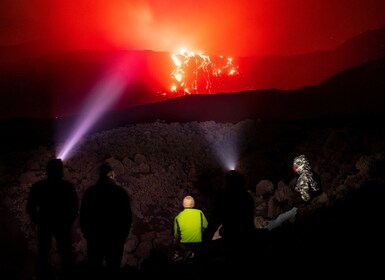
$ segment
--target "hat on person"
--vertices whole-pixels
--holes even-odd
[[[46,166],[46,173],[48,177],[53,178],[61,178],[64,176],[63,163],[61,159],[56,158],[54,159],[49,160]]]
[[[309,162],[306,156],[302,154],[302,155],[297,156],[293,161],[293,170],[298,173],[299,172],[301,173],[305,171],[310,171],[311,169]]]
[[[100,166],[99,171],[99,176],[102,177],[109,177],[109,175],[113,170],[112,166],[111,165],[107,163],[104,163]]]
[[[245,188],[245,181],[244,177],[241,173],[240,171],[234,170],[230,170],[232,171],[228,171],[225,175],[225,183],[226,189],[233,191],[234,190],[240,190],[244,188]]]
[[[186,208],[193,208],[195,204],[194,198],[192,196],[188,195],[189,196],[184,197],[183,202],[183,207]]]

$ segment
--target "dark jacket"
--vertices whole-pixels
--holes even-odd
[[[205,240],[211,240],[215,232],[221,224],[220,232],[219,232],[222,238],[231,242],[245,240],[252,237],[255,233],[254,216],[255,205],[252,195],[245,190],[233,191],[227,190],[218,196],[213,209],[209,222],[209,226],[205,233]]]
[[[225,184],[225,190],[217,196],[209,221],[209,225],[204,234],[204,240],[206,241],[211,240],[215,232],[221,224],[220,234],[223,239],[231,243],[242,241],[246,241],[254,237],[255,231],[255,226],[254,222],[255,212],[255,204],[254,199],[245,187],[245,183],[243,175],[234,170],[226,173]]]
[[[80,208],[80,220],[81,230],[86,239],[92,238],[97,239],[107,240],[111,238],[124,242],[130,231],[132,223],[132,214],[130,200],[127,192],[122,187],[118,185],[111,179],[107,178],[103,178],[98,181],[96,185],[90,187],[85,191]]]
[[[73,184],[60,178],[48,178],[32,185],[28,198],[27,205],[27,211],[33,222],[39,226],[43,226],[55,228],[62,227],[71,227],[75,220],[78,214],[79,202],[77,193]]]

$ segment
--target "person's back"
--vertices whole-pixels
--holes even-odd
[[[87,189],[83,197],[80,215],[82,230],[86,238],[89,237],[95,237],[108,240],[109,238],[118,237],[124,238],[128,235],[131,225],[131,219],[132,221],[130,204],[125,190],[111,181],[99,181],[97,184]]]
[[[194,256],[196,260],[197,259],[201,259],[200,248],[203,240],[202,236],[204,231],[208,226],[208,222],[206,217],[202,210],[194,208],[195,206],[195,199],[189,195],[183,198],[183,210],[174,218],[173,227],[173,233],[174,239],[177,243],[178,247],[174,260],[178,260],[179,259],[183,261]]]
[[[234,242],[244,241],[252,237],[255,232],[254,217],[254,210],[255,208],[254,201],[250,193],[245,190],[240,189],[238,190],[226,190],[222,198],[224,200],[220,202],[221,206],[220,206],[222,213],[221,223],[222,225],[221,229],[220,234],[223,238],[230,240],[234,240]]]
[[[53,159],[48,162],[46,168],[47,178],[37,182],[32,185],[28,198],[27,205],[27,211],[32,221],[37,225],[38,233],[38,273],[43,279],[48,272],[49,268],[49,257],[51,246],[52,238],[56,239],[57,245],[62,257],[63,269],[65,274],[70,273],[72,262],[72,251],[71,247],[72,239],[71,229],[78,214],[78,210],[79,204],[77,192],[73,184],[63,179],[63,162],[59,159]]]
[[[83,195],[80,211],[80,222],[81,230],[87,242],[87,253],[90,266],[95,277],[101,275],[98,275],[103,266],[104,260],[110,276],[119,272],[125,241],[129,234],[132,224],[132,214],[130,198],[125,190],[115,182],[115,174],[110,165],[106,164],[102,164],[100,168],[99,178],[96,184],[88,188]]]
[[[205,233],[204,240],[210,241],[219,227],[219,234],[222,240],[227,259],[233,263],[246,262],[250,255],[253,251],[256,232],[254,221],[255,204],[252,195],[246,190],[243,175],[237,171],[233,170],[225,174],[225,190],[217,198],[209,219],[209,227]]]
[[[52,179],[46,179],[35,183],[32,187],[30,199],[29,202],[28,211],[31,216],[32,220],[40,225],[52,228],[65,227],[71,226],[77,215],[77,205],[75,197],[76,193],[72,184],[68,181]],[[38,208],[34,206],[38,204]]]
[[[175,217],[174,222],[174,238],[178,239],[180,243],[193,243],[202,242],[202,234],[204,230],[207,226],[208,222],[203,212],[199,209],[194,209],[195,202],[192,196],[186,196],[183,200],[183,205],[184,209]]]
[[[252,195],[246,190],[244,178],[239,172],[232,170],[225,174],[225,190],[217,196],[209,221],[210,221],[209,227],[205,236],[205,240],[210,240],[216,231],[221,225],[220,232],[221,237],[225,239],[243,240],[251,236],[255,233],[254,215],[255,205]]]

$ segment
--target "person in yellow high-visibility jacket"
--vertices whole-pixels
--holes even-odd
[[[181,246],[182,249],[190,251],[195,250],[197,245],[202,242],[202,234],[204,230],[208,227],[208,222],[206,217],[202,210],[194,208],[195,204],[194,198],[189,195],[183,198],[183,205],[184,209],[174,218],[173,233],[175,240],[177,240]]]

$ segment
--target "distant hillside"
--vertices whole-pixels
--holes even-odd
[[[369,117],[384,113],[385,103],[385,82],[383,78],[385,74],[385,59],[366,63],[340,73],[318,85],[287,91],[274,89],[268,90],[255,90],[236,93],[224,93],[213,95],[193,95],[181,97],[160,102],[107,114],[100,126],[108,126],[123,125],[124,123],[149,122],[159,119],[168,122],[204,121],[235,122],[246,119],[260,119],[266,121],[294,121],[310,119],[327,119],[356,116]]]
[[[119,52],[93,51],[79,51],[76,52],[45,56],[34,59],[28,58],[0,67],[0,93],[2,100],[0,107],[0,118],[42,118],[72,115],[78,113],[86,99],[111,70],[111,63],[122,58],[129,61],[127,65],[127,72],[129,72],[130,86],[123,95],[115,109],[121,109],[157,101],[156,88],[160,88],[159,80],[168,78],[172,68],[169,54],[146,51],[123,51]],[[9,50],[5,52],[10,56],[17,55]],[[164,76],[158,74],[162,72]]]
[[[242,73],[242,80],[234,87],[248,86],[244,89],[267,89],[271,88],[284,89],[296,89],[300,87],[319,84],[321,82],[337,73],[369,61],[385,58],[385,26],[378,29],[365,32],[350,39],[335,49],[328,50],[305,54],[283,57],[285,56],[247,57],[239,59],[240,69],[249,69]]]
[[[222,122],[236,122],[247,119],[284,122],[291,121],[325,120],[334,122],[340,119],[351,119],[361,121],[371,120],[368,125],[379,122],[379,116],[384,116],[385,100],[385,82],[383,78],[385,74],[385,59],[365,63],[340,73],[315,86],[304,87],[296,90],[253,90],[234,93],[223,93],[212,95],[189,95],[117,111],[106,113],[89,132],[121,126],[131,123],[153,122],[157,120],[168,122],[211,121]],[[72,128],[74,122],[78,116],[54,119],[45,118],[39,119],[18,118],[0,121],[0,129],[7,132],[1,138],[3,150],[20,146],[29,147],[50,139],[57,130],[65,134],[67,130]],[[24,136],[28,134],[28,140]]]

